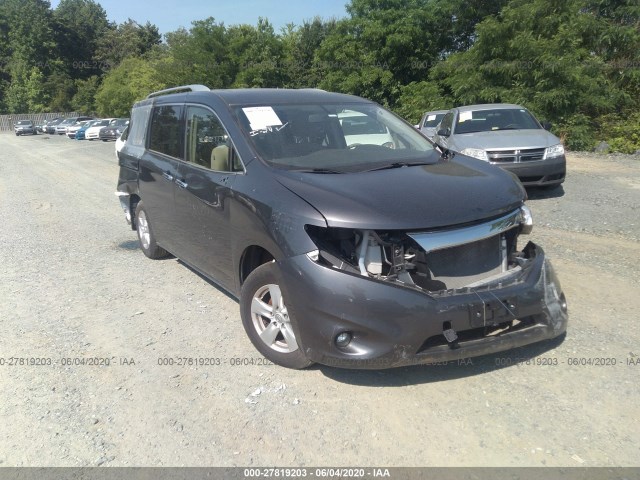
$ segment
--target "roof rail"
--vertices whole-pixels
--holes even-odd
[[[196,84],[191,85],[187,85],[176,87],[166,89],[151,93],[145,98],[151,98],[172,93],[185,92],[194,92],[211,91],[207,86]]]

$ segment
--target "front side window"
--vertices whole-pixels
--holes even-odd
[[[453,113],[449,112],[445,116],[442,121],[439,129],[451,131],[452,124],[453,118]]]
[[[182,127],[182,106],[172,105],[158,106],[153,108],[149,138],[149,149],[153,151],[173,157],[183,159],[183,139],[184,137]]]
[[[210,110],[202,107],[191,106],[187,108],[186,137],[187,162],[195,164],[215,171],[228,172],[238,170],[233,168],[233,149],[227,132],[217,116]]]
[[[398,163],[432,162],[433,145],[412,127],[387,110],[375,104],[367,103],[330,104],[276,104],[256,106],[236,106],[234,112],[247,137],[260,157],[274,167],[292,170],[331,171],[339,173],[354,172],[380,168]]]

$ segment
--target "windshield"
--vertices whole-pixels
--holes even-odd
[[[323,171],[340,173],[368,170],[401,163],[432,162],[433,145],[414,129],[390,112],[374,104],[366,103],[313,105],[296,104],[235,107],[235,114],[253,146],[261,158],[274,167],[293,170]]]
[[[19,121],[18,120],[17,125],[23,125],[21,126],[28,125],[32,125],[32,123],[31,121],[23,120],[24,121]]]
[[[511,109],[495,109],[472,111],[464,111],[460,112],[456,123],[454,134],[460,134],[504,130],[529,129],[539,129],[541,128],[537,122],[533,117],[526,109],[517,108]]]
[[[427,115],[424,122],[422,127],[425,128],[435,128],[440,122],[445,115],[445,113],[440,113],[436,114],[427,114]]]

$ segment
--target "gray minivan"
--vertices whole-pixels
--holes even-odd
[[[241,323],[256,349],[272,362],[291,368],[303,368],[314,362],[345,367],[384,368],[465,358],[504,350],[563,335],[567,325],[567,307],[562,288],[542,248],[525,239],[534,224],[525,202],[526,191],[513,175],[466,155],[446,156],[412,126],[379,105],[358,97],[310,89],[260,89],[212,90],[196,84],[157,92],[133,106],[128,138],[119,155],[120,174],[116,190],[127,219],[138,234],[141,250],[152,259],[173,255],[239,299]],[[381,144],[379,133],[360,132],[353,142],[353,124],[345,125],[347,116],[361,125],[375,124],[390,137]],[[204,335],[225,336],[213,317],[202,325]]]

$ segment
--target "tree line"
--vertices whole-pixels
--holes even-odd
[[[256,25],[226,25],[223,19],[207,18],[162,36],[154,24],[142,25],[131,19],[118,25],[108,21],[106,12],[95,0],[62,0],[54,10],[46,0],[0,0],[0,114],[72,110],[106,116],[126,116],[132,104],[152,91],[183,84],[201,83],[213,88],[261,87],[318,88],[362,96],[383,104],[411,122],[417,122],[424,111],[474,103],[507,102],[525,105],[540,118],[550,121],[570,149],[588,149],[600,140],[607,140],[614,150],[630,152],[640,149],[640,5],[636,0],[349,0],[345,19],[308,19],[300,25],[289,24],[277,32],[267,18],[260,18]]]

